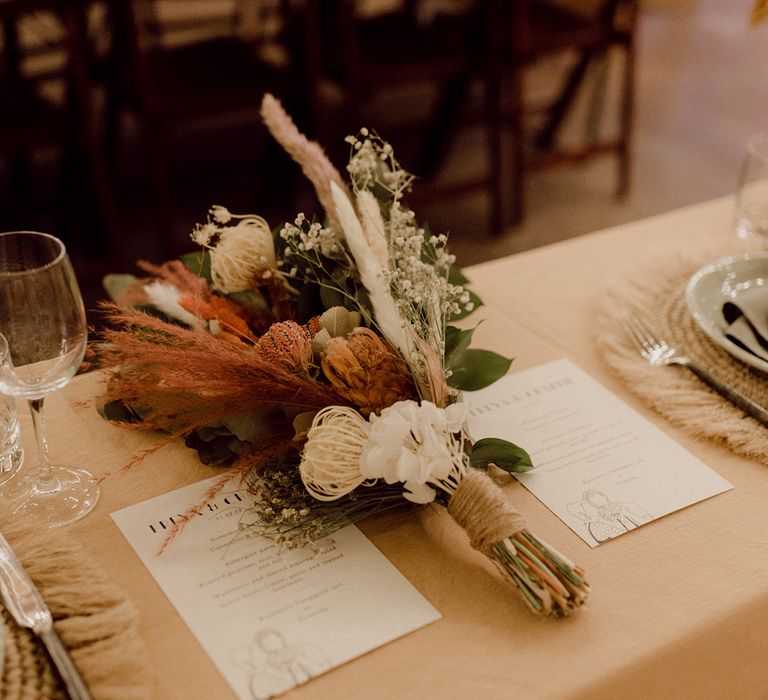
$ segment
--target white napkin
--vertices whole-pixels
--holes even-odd
[[[741,293],[736,300],[727,302],[723,305],[722,312],[727,326],[725,330],[726,337],[743,349],[768,362],[768,287],[756,286]]]

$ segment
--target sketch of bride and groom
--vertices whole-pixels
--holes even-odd
[[[604,492],[597,490],[588,490],[583,492],[581,500],[567,504],[566,509],[572,515],[581,520],[587,532],[598,544],[624,533],[652,520],[653,516],[640,506],[634,503],[612,501]]]
[[[233,656],[234,662],[250,675],[249,687],[253,700],[266,700],[289,690],[332,668],[331,662],[321,650],[311,645],[303,644],[288,644],[280,632],[272,628],[264,628],[256,632],[253,643],[235,650]]]

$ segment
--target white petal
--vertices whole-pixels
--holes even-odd
[[[406,482],[404,485],[405,489],[403,493],[405,498],[415,503],[421,504],[425,504],[433,501],[436,494],[435,490],[425,484],[423,484],[416,482]]]

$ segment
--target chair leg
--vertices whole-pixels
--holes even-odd
[[[449,81],[442,89],[434,108],[432,116],[427,123],[428,128],[424,147],[420,159],[419,173],[426,179],[430,179],[436,174],[445,158],[450,144],[455,137],[458,128],[459,118],[462,107],[466,103],[470,80],[470,75],[466,74]]]
[[[535,138],[535,144],[538,149],[547,150],[551,148],[566,116],[583,81],[592,56],[591,50],[587,49],[582,52],[578,60],[566,78],[563,88],[554,104],[550,107],[548,119]]]
[[[624,89],[620,107],[620,132],[618,154],[618,175],[616,195],[620,200],[628,196],[631,183],[631,140],[634,116],[634,76],[635,58],[634,39],[631,35],[626,46],[624,69]]]
[[[122,240],[118,228],[116,208],[103,150],[103,146],[98,135],[93,108],[93,93],[90,81],[87,51],[87,41],[85,36],[86,20],[80,9],[74,5],[69,5],[62,11],[64,23],[67,31],[70,55],[70,67],[73,107],[76,111],[78,135],[77,139],[84,149],[93,189],[98,205],[102,225],[106,234],[109,253],[114,256],[121,256],[123,252]]]
[[[509,79],[511,119],[511,180],[512,200],[511,221],[512,225],[516,226],[522,223],[525,213],[525,205],[524,201],[525,191],[525,151],[524,146],[525,136],[524,113],[524,66],[516,61],[512,63]]]
[[[153,120],[148,120],[143,129],[143,135],[144,157],[149,171],[151,194],[153,205],[158,249],[163,258],[170,258],[176,256],[179,252],[175,234],[172,213],[172,201],[169,180],[169,161],[167,153],[167,138],[164,130]]]
[[[487,139],[488,155],[490,203],[489,230],[490,236],[495,237],[502,235],[505,222],[506,205],[507,199],[505,169],[507,160],[504,156],[504,135],[503,102],[501,76],[494,66],[488,70],[485,88],[485,118],[487,129]]]
[[[620,106],[620,123],[618,175],[616,196],[624,199],[629,193],[631,182],[631,142],[634,123],[636,40],[635,33],[639,11],[639,0],[627,0],[626,6],[627,16],[626,20],[628,28],[624,37],[625,55],[623,83],[624,87],[623,96]]]

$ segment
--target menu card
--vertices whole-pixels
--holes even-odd
[[[535,469],[516,476],[531,492],[592,547],[672,512],[730,489],[731,485],[681,446],[567,359],[560,359],[503,378],[484,390],[464,394],[470,408],[468,426],[472,438],[497,437],[516,443],[530,452]]]
[[[278,695],[342,663],[438,619],[440,615],[356,527],[350,525],[319,543],[317,551],[307,548],[284,550],[267,538],[255,536],[239,526],[254,498],[246,489],[223,491],[200,512],[162,554],[157,553],[175,520],[192,505],[199,503],[216,478],[188,486],[113,513],[111,516],[238,697],[259,700]]]

